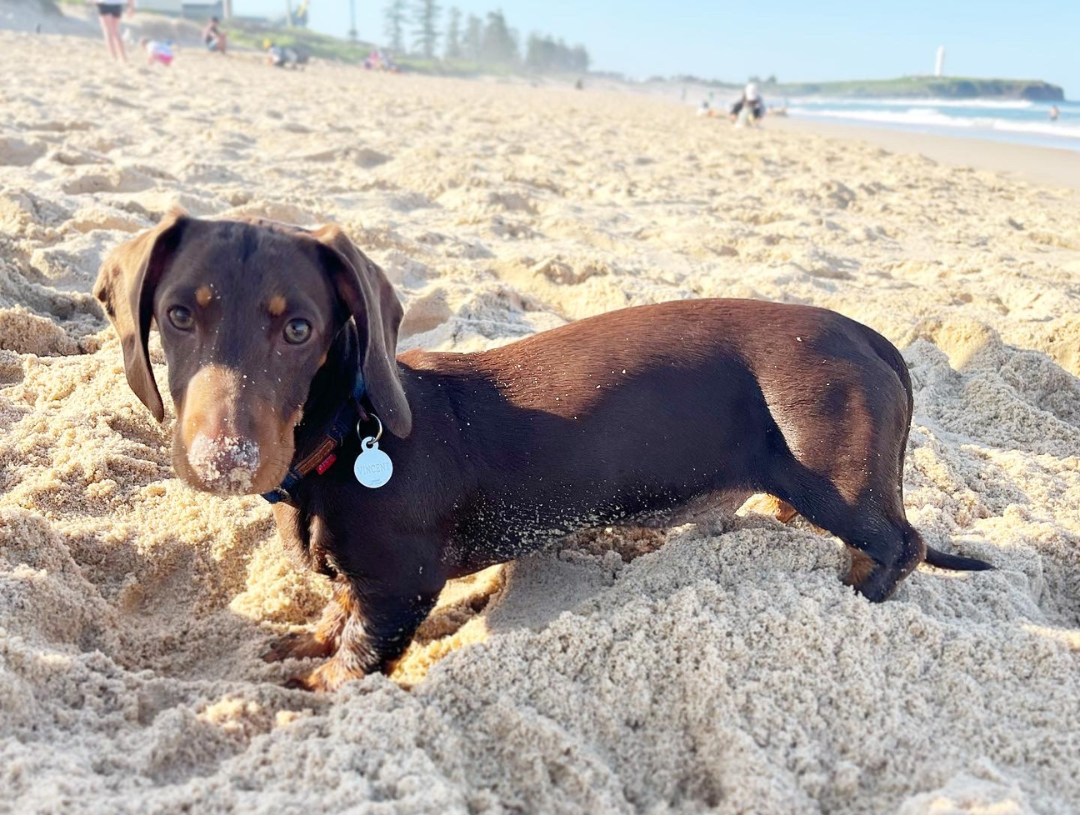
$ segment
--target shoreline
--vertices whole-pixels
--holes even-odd
[[[1030,183],[1080,191],[1080,153],[1068,150],[966,137],[920,133],[884,128],[799,119],[766,117],[764,127],[783,132],[809,133],[829,138],[860,141],[900,154],[919,154],[945,165],[1002,173]]]

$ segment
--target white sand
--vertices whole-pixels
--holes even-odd
[[[322,64],[292,75],[244,59],[183,51],[170,71],[108,66],[101,42],[2,33],[0,37],[0,568],[0,811],[67,813],[217,812],[518,813],[1073,813],[1080,801],[1080,206],[1073,194],[797,132],[737,131],[663,102],[627,95],[380,75]],[[257,656],[273,636],[316,615],[327,586],[288,566],[260,498],[218,499],[190,491],[171,474],[166,436],[125,386],[119,347],[88,294],[102,254],[177,203],[196,214],[258,213],[309,225],[335,219],[390,273],[407,306],[403,348],[478,350],[614,307],[696,296],[750,296],[833,307],[878,329],[904,348],[916,387],[916,413],[905,483],[909,516],[933,545],[991,559],[1001,571],[971,576],[920,569],[888,604],[872,607],[839,583],[844,556],[834,539],[749,514],[722,535],[684,526],[665,535],[600,531],[451,587],[395,677],[373,676],[328,698],[284,690],[279,683],[302,664],[266,665]]]

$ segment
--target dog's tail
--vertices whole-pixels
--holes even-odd
[[[989,563],[980,559],[944,553],[926,545],[926,551],[924,562],[932,566],[939,568],[958,571],[975,571],[994,570],[996,567]]]

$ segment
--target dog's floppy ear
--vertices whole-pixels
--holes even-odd
[[[412,414],[403,389],[395,356],[399,327],[404,311],[384,272],[358,249],[337,225],[328,225],[313,233],[324,249],[328,266],[338,294],[354,319],[364,346],[362,370],[368,395],[378,416],[390,432],[401,438],[407,437],[412,427]]]
[[[160,423],[164,418],[163,403],[151,369],[148,351],[148,338],[153,315],[153,300],[155,291],[169,257],[175,251],[185,224],[190,220],[181,210],[172,210],[153,228],[115,248],[102,263],[93,291],[94,295],[102,304],[122,343],[127,381],[133,391]]]

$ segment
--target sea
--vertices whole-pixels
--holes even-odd
[[[793,118],[829,121],[913,132],[987,139],[1080,151],[1080,102],[1041,102],[1018,100],[965,100],[849,99],[801,97],[786,100],[788,115]],[[784,100],[766,98],[770,106],[785,104]],[[1055,105],[1059,111],[1057,121],[1051,121],[1051,109]]]

